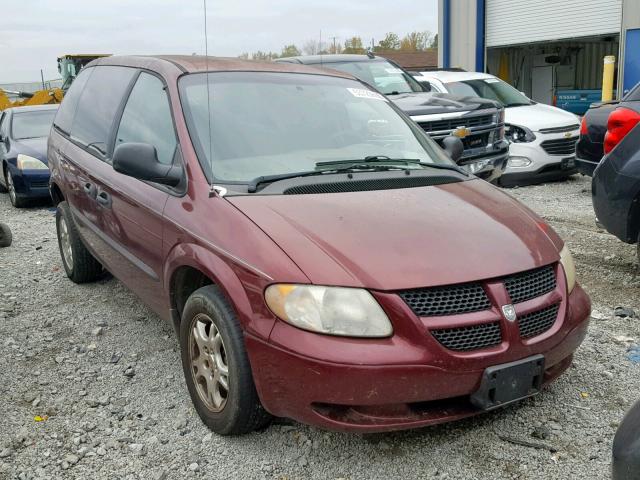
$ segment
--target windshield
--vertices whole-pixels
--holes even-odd
[[[386,95],[416,92],[423,92],[424,90],[416,80],[401,69],[386,61],[375,60],[376,61],[345,62],[323,62],[322,66],[325,68],[330,68],[348,73],[370,85],[374,86],[381,92]]]
[[[468,97],[479,97],[492,100],[497,101],[506,107],[529,105],[533,102],[512,86],[497,78],[480,79],[445,83],[449,93],[457,96]]]
[[[443,151],[417,127],[400,115],[385,97],[354,80],[320,75],[262,72],[222,72],[186,75],[180,81],[181,99],[190,135],[202,166],[210,181],[225,183],[246,183],[259,176],[276,175],[313,170],[318,162],[360,159],[371,156],[384,156],[393,159],[415,159],[427,163],[453,164]],[[207,95],[210,100],[210,109],[207,108]],[[210,81],[207,93],[207,77]]]
[[[35,111],[19,113],[14,114],[12,122],[12,137],[17,140],[23,139],[34,138],[47,137],[49,133],[56,111],[57,110],[44,110],[42,111]]]

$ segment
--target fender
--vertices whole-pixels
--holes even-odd
[[[266,306],[262,298],[262,292],[271,281],[268,277],[263,277],[235,262],[194,243],[185,243],[174,246],[166,257],[163,276],[163,283],[166,296],[170,297],[172,280],[176,271],[181,267],[191,267],[201,272],[222,289],[234,308],[242,327],[245,332],[267,339],[276,320]],[[253,309],[247,294],[248,290],[254,296],[259,296],[261,301],[254,298],[254,305],[264,305],[264,309],[257,307],[257,312]],[[172,312],[174,328],[179,326],[179,319],[176,312]]]

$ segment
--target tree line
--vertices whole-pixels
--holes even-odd
[[[304,55],[345,54],[363,54],[370,50],[376,53],[403,52],[420,52],[438,47],[438,35],[427,31],[414,31],[401,37],[395,33],[391,32],[387,33],[384,38],[376,43],[372,41],[366,44],[360,36],[355,36],[345,39],[344,43],[337,41],[337,37],[331,37],[333,41],[325,41],[310,39],[303,43],[300,49],[296,44],[289,44],[284,46],[279,53],[275,52],[257,51],[252,53],[244,52],[238,58],[258,60],[269,60],[294,56]]]

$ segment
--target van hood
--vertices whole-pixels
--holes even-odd
[[[226,198],[253,221],[292,259],[314,284],[362,287],[379,290],[394,290],[468,282],[502,276],[552,263],[558,260],[562,241],[541,219],[514,199],[482,180],[473,180],[436,186],[390,190],[325,194],[236,196]]]
[[[574,125],[579,128],[580,121],[576,115],[556,107],[538,103],[537,104],[505,108],[505,123],[526,127],[535,132],[539,131],[542,128],[564,127]]]
[[[493,101],[477,97],[460,97],[439,93],[426,93],[416,92],[414,93],[404,93],[396,95],[388,95],[387,97],[392,101],[402,110],[410,116],[451,113],[458,112],[467,112],[486,109],[498,108],[498,105]]]

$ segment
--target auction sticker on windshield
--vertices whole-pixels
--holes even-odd
[[[364,98],[380,100],[387,101],[387,99],[381,94],[366,89],[350,88],[346,89],[354,96],[360,98]]]

